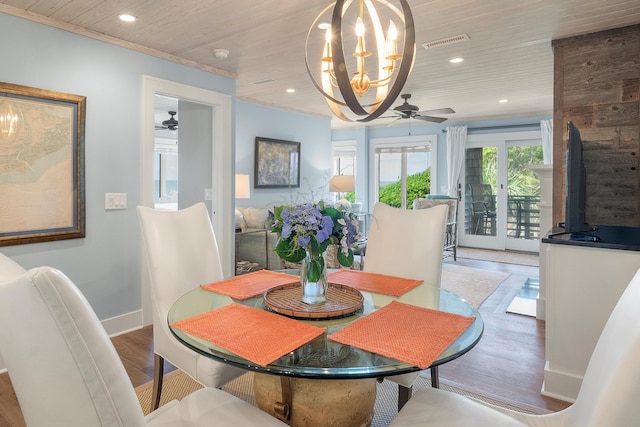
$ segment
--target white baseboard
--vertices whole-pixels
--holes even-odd
[[[111,337],[117,336],[129,332],[142,328],[142,310],[136,310],[136,311],[128,313],[101,321],[101,322],[107,333]]]
[[[125,333],[140,329],[142,326],[142,310],[139,310],[132,312],[101,321],[101,323],[110,337],[114,337]],[[5,364],[0,356],[0,374],[7,372]]]
[[[545,363],[543,385],[540,393],[545,396],[573,403],[577,396],[582,382],[582,378],[571,374],[552,370],[549,365],[549,361]]]

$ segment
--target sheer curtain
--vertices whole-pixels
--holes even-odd
[[[553,123],[552,119],[546,119],[540,121],[541,129],[542,140],[543,154],[543,164],[553,164]]]
[[[446,127],[447,159],[448,196],[452,198],[458,198],[457,183],[458,185],[458,178],[461,172],[464,160],[467,131],[467,126],[459,126],[457,127]]]

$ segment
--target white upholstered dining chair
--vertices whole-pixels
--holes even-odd
[[[241,425],[286,426],[278,420],[230,394],[214,388],[202,388],[179,401],[173,400],[145,417],[130,380],[112,343],[87,300],[69,278],[52,267],[38,267],[9,280],[0,282],[0,348],[27,427],[59,427],[80,426],[85,427],[192,426],[234,426]]]
[[[591,356],[575,403],[563,410],[551,414],[539,415],[526,414],[492,406],[446,391],[425,388],[419,389],[390,425],[394,427],[421,426],[451,427],[484,426],[492,427],[513,426],[552,427],[621,427],[640,426],[640,406],[638,402],[640,391],[640,313],[637,306],[640,301],[640,269],[629,284],[614,308],[602,332]]]
[[[164,362],[166,360],[205,386],[218,388],[246,372],[245,370],[213,360],[194,351],[181,344],[170,332],[167,322],[167,314],[173,303],[188,291],[201,285],[224,279],[216,239],[206,207],[203,203],[198,203],[190,207],[176,211],[161,211],[146,207],[139,206],[137,210],[142,232],[143,245],[148,266],[153,317],[154,379],[152,402],[152,410],[158,407],[162,389]]]
[[[0,254],[0,281],[7,279],[12,278],[25,272],[24,268],[9,257],[1,253]]]
[[[364,267],[364,271],[368,272],[423,280],[424,284],[440,287],[441,282],[443,243],[448,207],[447,205],[436,206],[429,209],[409,210],[395,208],[382,203],[376,203],[369,228]],[[410,397],[413,384],[419,376],[419,372],[387,377],[386,379],[399,383],[398,409],[402,407]],[[407,303],[419,304],[423,293],[420,285],[397,299]],[[395,298],[374,293],[374,304],[378,306],[385,305]],[[431,379],[433,387],[438,387],[438,369],[434,366],[431,370]]]

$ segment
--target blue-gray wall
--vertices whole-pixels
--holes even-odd
[[[331,169],[331,142],[330,119],[307,115],[291,111],[268,107],[237,100],[236,107],[237,126],[236,131],[236,173],[250,175],[251,189],[251,199],[238,199],[236,203],[238,207],[272,207],[277,204],[291,203],[297,201],[315,201],[329,197],[328,189],[329,173]],[[300,142],[300,188],[292,189],[253,189],[254,175],[255,137],[261,137]]]

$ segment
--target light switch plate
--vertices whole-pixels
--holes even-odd
[[[127,208],[127,193],[105,193],[105,210],[123,210]]]

